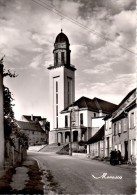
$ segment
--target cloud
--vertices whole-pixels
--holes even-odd
[[[65,13],[65,15],[70,16],[73,18],[73,17],[76,18],[78,17],[78,13],[79,9],[82,5],[78,2],[71,1],[65,0],[64,1],[54,0],[53,2],[53,6],[62,13]],[[68,8],[69,6],[69,10]]]
[[[92,69],[85,69],[84,72],[88,74],[102,74],[106,73],[106,74],[111,71],[113,70],[111,66],[110,68],[111,64],[112,63],[107,62],[109,63],[98,65]]]
[[[34,68],[38,68],[42,60],[42,56],[40,55],[35,57],[34,58],[31,63],[30,66],[30,67]]]
[[[121,75],[119,74],[115,76],[115,78],[112,77],[111,79],[106,82],[93,82],[89,83],[88,81],[87,85],[85,81],[82,85],[82,83],[80,83],[79,90],[76,91],[76,99],[80,98],[82,96],[86,96],[92,98],[96,96],[96,97],[104,99],[111,102],[116,103],[118,104],[130,91],[136,87],[136,75],[135,73],[133,74],[127,74]]]
[[[53,52],[55,39],[61,28],[63,28],[63,32],[68,36],[70,42],[71,56],[71,63],[75,65],[77,69],[76,74],[76,97],[84,95],[88,97],[97,97],[108,98],[108,100],[123,98],[134,86],[135,82],[134,74],[135,70],[135,55],[120,47],[120,45],[134,51],[135,47],[135,30],[136,26],[135,7],[135,0],[91,0],[93,1],[85,0],[69,0],[54,0],[50,1],[46,0],[42,1],[53,7],[49,10],[31,1],[13,0],[0,0],[0,49],[1,55],[6,54],[5,63],[6,67],[15,70],[19,73],[19,77],[17,79],[17,83],[13,81],[9,81],[8,85],[12,88],[15,93],[17,98],[17,102],[21,101],[23,106],[27,101],[28,112],[40,110],[45,113],[45,109],[43,109],[43,102],[47,108],[49,95],[48,86],[48,72],[47,68],[49,64],[53,64]],[[68,17],[72,18],[73,22],[63,17],[61,22],[61,16],[55,14],[55,9],[59,10]],[[42,108],[40,108],[41,104],[39,102],[39,109],[37,102],[39,98],[42,103]],[[33,91],[34,92],[30,95],[29,91]],[[29,96],[31,100],[27,100]],[[108,37],[112,40],[107,40]],[[40,79],[35,79],[33,78],[42,78]],[[27,88],[25,87],[27,82]]]

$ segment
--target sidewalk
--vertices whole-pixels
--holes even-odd
[[[107,164],[111,166],[109,161],[97,159],[88,158],[86,155],[87,154],[80,155],[76,154],[72,154],[72,157],[77,158],[84,160],[86,160],[93,161],[91,160],[95,161],[99,161],[103,163]],[[114,165],[122,168],[131,169],[135,170],[136,169],[136,165],[122,164],[118,164],[120,165]]]
[[[40,172],[37,162],[33,159],[31,159],[27,157],[27,158],[22,164],[15,166],[17,167],[10,168],[6,171],[5,171],[4,175],[0,177],[0,194],[43,194],[43,188],[44,184],[42,181],[42,176],[43,174],[41,170]]]

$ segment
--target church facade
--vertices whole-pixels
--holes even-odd
[[[49,72],[50,84],[50,105],[52,118],[49,135],[49,144],[56,143],[67,143],[71,141],[74,142],[83,141],[87,141],[104,125],[104,121],[102,120],[104,116],[111,113],[116,109],[116,105],[106,101],[97,98],[91,99],[86,97],[82,97],[75,102],[75,73],[76,69],[75,66],[71,65],[71,53],[69,41],[67,36],[61,31],[57,36],[54,45],[53,56],[54,54],[54,64],[48,67]]]

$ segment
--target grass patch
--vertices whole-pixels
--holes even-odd
[[[10,183],[12,180],[13,173],[14,175],[16,172],[15,167],[11,167],[13,168],[9,168],[5,173],[0,179],[0,194],[11,194],[11,193],[12,187],[11,189]]]
[[[16,167],[9,168],[5,173],[0,179],[0,194],[44,194],[43,189],[43,185],[45,185],[41,182],[42,176],[42,171],[40,171],[38,166],[36,162],[36,161],[33,160],[33,163],[30,163],[33,165],[22,165],[20,164],[16,165]],[[11,188],[10,184],[12,181],[12,177],[16,172],[15,168],[20,166],[24,166],[24,167],[28,168],[29,172],[28,170],[29,181],[27,181],[25,188],[22,190],[12,190],[12,186]]]
[[[24,189],[20,191],[18,191],[19,193],[28,194],[28,193],[35,194],[44,194],[43,189],[43,185],[44,185],[41,181],[42,177],[42,173],[43,175],[42,171],[40,171],[38,166],[36,162],[35,160],[33,165],[23,165],[29,169],[28,176],[29,174],[29,180],[26,185]]]

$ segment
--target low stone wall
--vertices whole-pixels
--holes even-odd
[[[19,140],[17,138],[14,143],[15,143],[13,147],[13,143],[12,145],[11,142],[8,140],[5,141],[5,155],[4,166],[5,168],[11,166],[15,165],[17,163],[22,161],[26,159],[27,153],[27,148],[26,148],[23,146],[19,144]]]

